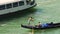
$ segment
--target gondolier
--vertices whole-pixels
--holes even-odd
[[[35,18],[32,17],[28,18],[28,25],[31,25],[29,24],[35,20],[33,19]]]

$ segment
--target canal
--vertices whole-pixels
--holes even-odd
[[[31,34],[31,29],[22,28],[21,25],[22,24],[28,24],[27,19],[28,21],[28,18],[32,16],[34,18],[34,22],[30,24],[38,24],[38,22],[45,23],[55,22],[54,23],[60,22],[60,0],[36,0],[37,6],[28,10],[24,10],[24,12],[20,13],[14,13],[13,15],[9,14],[11,15],[5,15],[4,17],[0,18],[0,34]],[[55,28],[53,29],[38,30],[36,30],[35,29],[34,34],[60,34],[60,28]]]

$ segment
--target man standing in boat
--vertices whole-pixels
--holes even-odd
[[[28,25],[30,25],[30,23],[34,21],[34,18],[33,17],[29,17],[28,20]]]

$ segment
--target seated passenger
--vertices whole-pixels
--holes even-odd
[[[50,23],[53,24],[53,22]]]
[[[41,26],[41,23],[39,21],[38,24],[39,22],[38,26]]]
[[[36,24],[36,27],[41,27],[41,23],[39,21],[37,26]]]
[[[54,24],[53,23],[52,21],[51,23],[47,23],[50,25]]]
[[[50,27],[54,25],[52,21],[49,25]]]

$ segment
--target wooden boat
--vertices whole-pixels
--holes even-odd
[[[52,23],[54,24],[48,23],[48,24],[47,28],[46,26],[44,27],[40,26],[42,27],[38,27],[38,25],[33,26],[31,25],[25,25],[21,24],[21,27],[31,29],[44,29],[55,28],[60,27],[60,23]]]

